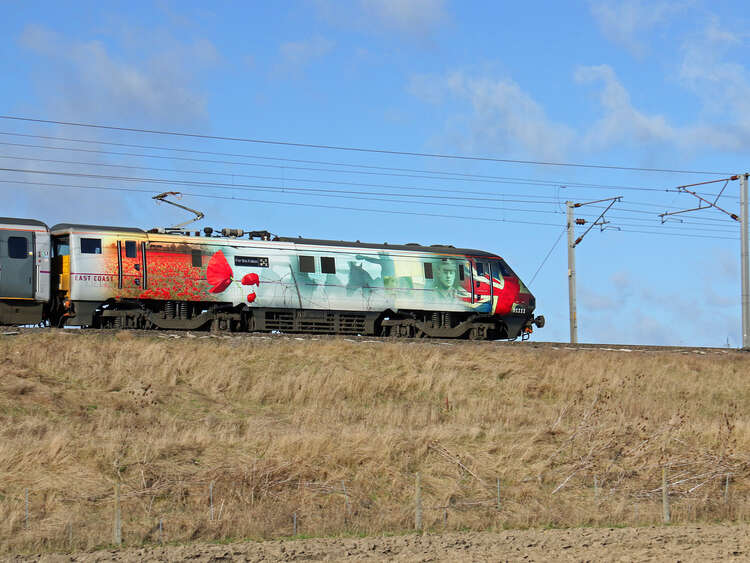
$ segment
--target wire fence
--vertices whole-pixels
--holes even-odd
[[[259,539],[413,531],[420,532],[459,529],[489,530],[530,525],[565,526],[565,520],[555,520],[555,516],[576,510],[585,521],[594,525],[648,525],[707,520],[743,519],[747,502],[746,494],[735,494],[736,484],[732,473],[686,476],[680,469],[664,463],[661,468],[661,483],[645,490],[625,492],[595,476],[586,486],[570,488],[567,498],[558,495],[571,484],[568,478],[554,488],[538,486],[537,496],[530,493],[529,483],[484,479],[474,483],[474,496],[439,496],[429,482],[435,477],[417,472],[409,476],[414,489],[400,498],[379,503],[365,483],[340,481],[305,481],[300,479],[266,483],[267,489],[236,482],[210,480],[184,481],[165,487],[163,483],[143,483],[147,487],[134,487],[132,483],[114,482],[110,491],[86,498],[62,498],[63,510],[48,510],[49,494],[25,488],[14,495],[5,495],[0,503],[6,518],[0,543],[6,551],[70,551],[108,547],[156,545],[172,542],[224,540],[246,538]],[[549,521],[531,518],[546,511]]]

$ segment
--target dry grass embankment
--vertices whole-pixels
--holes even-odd
[[[155,335],[54,331],[0,338],[0,546],[6,552],[57,549],[86,549],[112,541],[113,485],[121,481],[123,534],[126,545],[156,541],[159,518],[167,541],[291,536],[293,512],[298,516],[300,535],[397,533],[413,527],[414,472],[421,472],[425,526],[429,529],[494,529],[506,527],[652,524],[661,520],[661,467],[669,464],[673,521],[746,520],[750,512],[749,355],[735,352],[700,354],[543,350],[528,347],[461,344],[354,342],[342,340],[299,341],[282,338],[159,338]],[[24,530],[24,488],[31,490],[30,529]],[[214,482],[214,521],[209,520],[209,483]],[[502,510],[495,507],[496,480],[501,479]],[[731,474],[729,496],[725,497],[726,474]]]

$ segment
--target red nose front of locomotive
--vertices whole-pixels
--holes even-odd
[[[534,313],[536,306],[535,298],[523,282],[504,260],[497,258],[497,268],[492,268],[493,299],[492,314],[504,317],[512,317],[522,321],[523,332],[530,334],[533,330],[532,325],[536,324],[540,329],[544,324],[544,318],[538,316],[535,320]]]

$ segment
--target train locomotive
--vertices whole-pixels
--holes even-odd
[[[169,329],[306,333],[485,339],[526,338],[534,328],[544,326],[544,317],[534,317],[535,299],[521,280],[501,257],[485,251],[455,248],[448,245],[382,244],[281,237],[262,231],[245,232],[239,229],[193,231],[68,224],[48,225],[32,219],[0,218],[0,325],[42,324],[96,328]]]

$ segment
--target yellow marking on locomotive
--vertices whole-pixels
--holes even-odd
[[[56,269],[59,273],[59,290],[65,292],[67,296],[70,291],[70,255],[65,255],[63,256],[59,256],[54,259],[56,263]]]

